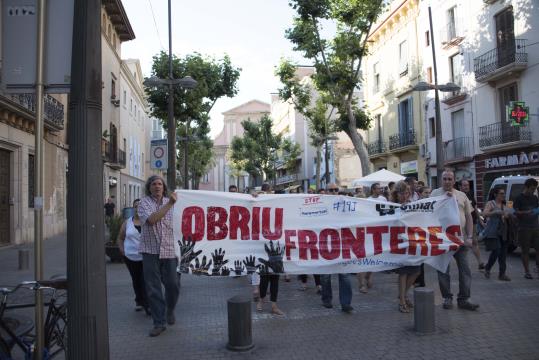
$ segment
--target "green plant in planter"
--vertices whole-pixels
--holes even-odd
[[[112,245],[117,246],[117,240],[121,227],[123,223],[124,219],[121,215],[114,215],[106,218],[106,224],[109,230],[109,240],[106,245]]]

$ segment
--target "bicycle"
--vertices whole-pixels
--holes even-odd
[[[58,300],[66,294],[62,290],[67,290],[67,281],[64,277],[55,279],[38,281],[29,281],[23,282],[11,289],[5,288],[0,288],[0,360],[11,360],[13,349],[16,346],[23,351],[25,360],[32,360],[35,349],[35,335],[32,331],[34,327],[33,321],[27,317],[15,314],[5,315],[6,310],[22,309],[35,307],[35,303],[20,303],[8,304],[8,297],[23,288],[35,291],[51,290],[50,300],[43,305],[47,307],[47,313],[45,318],[43,331],[44,337],[43,359],[46,360],[53,358],[62,352],[65,353],[67,345],[67,302]]]

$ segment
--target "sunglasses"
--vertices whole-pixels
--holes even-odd
[[[332,188],[328,189],[329,192],[338,192],[338,189]]]

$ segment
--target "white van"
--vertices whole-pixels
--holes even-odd
[[[512,208],[513,202],[519,194],[523,193],[524,185],[525,181],[530,178],[535,178],[539,182],[539,176],[517,176],[503,176],[495,179],[492,183],[489,192],[493,189],[497,187],[505,189],[506,203],[509,208]]]

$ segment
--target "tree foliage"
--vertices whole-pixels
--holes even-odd
[[[272,133],[273,120],[268,115],[264,115],[259,122],[253,122],[249,120],[242,121],[242,125],[244,129],[244,133],[242,137],[235,137],[232,141],[229,156],[230,162],[236,171],[245,171],[254,179],[259,176],[265,175],[267,179],[276,179],[275,167],[280,153],[286,168],[290,170],[295,170],[297,158],[301,155],[301,149],[299,145],[288,139],[284,139],[281,135]]]
[[[312,77],[317,89],[322,92],[326,92],[332,104],[337,108],[340,128],[348,134],[361,160],[362,171],[365,176],[370,172],[369,160],[366,145],[357,129],[368,129],[370,122],[368,115],[358,106],[355,91],[359,88],[361,81],[360,71],[363,57],[367,54],[367,38],[373,24],[383,9],[383,0],[290,0],[290,5],[296,12],[293,26],[286,31],[286,37],[294,44],[294,50],[301,52],[304,57],[313,61],[316,71]],[[336,34],[330,39],[324,39],[321,35],[321,24],[329,21],[336,23]]]
[[[186,90],[178,86],[174,86],[174,114],[176,122],[177,134],[181,137],[185,137],[186,124],[193,124],[193,129],[187,129],[190,135],[195,135],[198,141],[190,142],[188,149],[189,177],[196,185],[198,181],[213,164],[213,156],[211,149],[213,144],[209,136],[209,113],[217,101],[223,97],[233,97],[238,93],[237,84],[241,69],[233,66],[229,57],[225,55],[222,59],[216,59],[196,53],[180,58],[173,55],[172,62],[173,66],[173,78],[179,79],[189,75],[197,81],[197,85],[194,89]],[[151,115],[161,120],[163,127],[167,130],[169,86],[145,86],[151,108]],[[163,51],[153,57],[152,71],[151,75],[163,79],[168,79],[168,54]],[[175,144],[180,150],[179,155],[180,159],[177,163],[177,167],[184,178],[183,160],[184,152],[182,144]]]

